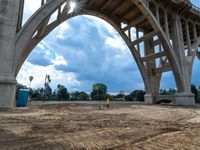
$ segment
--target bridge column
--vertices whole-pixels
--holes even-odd
[[[182,86],[177,83],[177,93],[175,96],[175,103],[178,105],[193,105],[195,104],[194,95],[191,91],[191,76],[189,73],[190,68],[188,64],[187,65],[187,60],[188,56],[186,56],[185,51],[184,45],[183,34],[182,26],[180,17],[178,14],[174,14],[172,29],[172,36],[173,46],[177,55],[177,58],[179,62],[179,66],[181,71],[182,71],[182,79],[181,79],[183,84]]]
[[[145,94],[145,103],[148,104],[155,104],[157,101],[157,97],[159,96],[160,82],[161,77],[159,76],[151,76],[150,79],[151,88],[151,92]]]
[[[17,22],[20,0],[0,0],[0,108],[12,108],[14,103],[15,98],[16,80],[14,76],[13,69],[14,52],[15,44],[15,39],[17,27]]]
[[[148,104],[155,104],[156,102],[156,98],[159,94],[160,84],[161,76],[160,74],[156,74],[155,72],[156,66],[156,61],[157,60],[153,59],[146,62],[146,67],[148,71],[149,77],[150,89],[149,93],[147,90],[147,94],[145,96],[145,103]],[[153,44],[153,39],[149,39],[151,40],[145,41],[145,54],[146,56],[155,53],[154,45]]]

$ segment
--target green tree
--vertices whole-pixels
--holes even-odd
[[[192,84],[191,87],[191,91],[195,96],[195,100],[198,104],[199,103],[198,96],[198,91],[196,86]]]
[[[105,100],[106,98],[107,90],[107,86],[105,84],[99,83],[95,83],[97,84],[93,84],[91,95],[91,99],[94,100]]]
[[[84,92],[80,92],[78,98],[78,100],[82,100],[85,101],[89,100],[89,95],[88,94]]]
[[[145,93],[143,90],[135,90],[129,94],[132,96],[133,101],[144,101],[144,97]]]
[[[130,94],[125,97],[126,100],[129,101],[144,101],[144,97],[145,93],[143,90],[134,90],[134,91],[130,93]]]
[[[78,100],[79,98],[80,93],[77,91],[70,94],[70,100]]]
[[[169,95],[174,95],[176,93],[176,89],[170,88],[167,93]]]
[[[116,100],[125,100],[126,96],[125,92],[121,91],[116,95],[112,97]]]
[[[70,96],[67,89],[64,85],[60,85],[60,83],[57,87],[57,96],[59,100],[68,100]]]
[[[113,99],[113,95],[109,94],[106,94],[106,99],[109,99],[111,102]]]
[[[125,100],[128,101],[133,101],[133,98],[131,94],[129,94],[125,96]]]
[[[161,95],[167,95],[167,91],[165,89],[161,89],[160,92]]]
[[[34,100],[35,99],[36,100],[40,100],[42,97],[42,95],[39,90],[41,90],[39,88],[37,89],[32,89],[30,93],[31,93],[30,96],[31,94],[31,99]]]

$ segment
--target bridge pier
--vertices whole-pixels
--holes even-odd
[[[0,96],[1,94],[0,99],[0,108],[13,108],[14,106],[15,101],[16,87],[16,79],[12,77],[8,77],[8,75],[0,75]]]
[[[178,57],[177,58],[179,62],[179,69],[181,70],[182,74],[182,85],[179,84],[179,82],[177,82],[177,93],[175,96],[174,100],[175,104],[180,105],[194,105],[195,103],[195,101],[194,94],[192,94],[191,89],[191,80],[192,68],[191,70],[192,65],[188,65],[194,62],[190,62],[186,61],[191,59],[189,59],[191,56],[191,49],[189,45],[187,48],[188,54],[185,53],[184,40],[183,31],[182,26],[181,19],[180,15],[176,14],[173,15],[172,36],[173,46]],[[180,79],[175,79],[178,80]]]
[[[15,98],[16,80],[14,76],[13,70],[13,66],[15,51],[15,41],[17,26],[18,18],[18,14],[19,10],[20,0],[0,0],[0,108],[11,108],[13,107]]]
[[[195,104],[194,94],[192,93],[178,93],[174,95],[158,95],[146,94],[145,97],[145,103],[148,104],[157,104],[159,101],[164,100],[168,100],[172,101],[172,103],[176,105],[187,106],[194,106]]]
[[[173,48],[176,54],[175,56],[177,61],[178,61],[178,65],[177,68],[173,67],[173,63],[169,64],[175,69],[173,71],[177,87],[177,92],[176,94],[172,96],[172,95],[167,96],[159,95],[159,89],[160,81],[159,74],[155,75],[152,71],[155,67],[155,60],[147,62],[148,67],[147,67],[150,78],[150,86],[149,84],[151,90],[145,96],[145,103],[149,104],[153,104],[158,102],[158,101],[166,99],[171,100],[174,104],[179,105],[195,105],[194,93],[193,95],[191,92],[191,69],[193,62],[188,60],[192,60],[192,52],[191,48],[189,30],[188,26],[186,26],[187,36],[186,35],[188,45],[189,46],[185,47],[183,30],[182,27],[181,17],[178,12],[173,12],[173,17],[171,21],[171,31],[168,37],[168,33],[167,36],[170,40],[171,38]],[[147,41],[145,47],[146,45],[146,52],[149,54],[153,53],[153,46],[152,48],[153,43],[151,41]],[[180,76],[177,76],[178,70],[180,74]],[[186,55],[186,49],[188,53]]]
[[[155,104],[156,102],[156,96],[151,94],[145,94],[144,98],[145,100],[145,104]]]
[[[174,103],[177,105],[187,106],[191,106],[195,105],[195,101],[194,94],[192,93],[178,93],[174,95]]]

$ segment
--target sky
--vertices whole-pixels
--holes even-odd
[[[92,89],[92,84],[97,83],[103,83],[107,85],[109,92],[114,93],[121,91],[130,92],[136,89],[144,89],[144,84],[141,75],[135,62],[128,48],[123,40],[117,32],[111,25],[99,18],[92,16],[85,15],[83,16],[78,16],[64,22],[53,31],[35,47],[23,65],[17,77],[18,82],[25,85],[30,86],[29,80],[29,76],[33,76],[34,78],[31,84],[32,88],[44,87],[45,74],[50,74],[52,82],[49,84],[54,90],[58,84],[65,85],[70,92],[77,91],[83,91],[90,92]],[[40,0],[25,0],[24,22],[39,8],[41,3]],[[161,88],[175,88],[175,84],[172,73],[173,72],[163,73],[161,84]],[[196,58],[193,70],[193,83],[199,85],[200,85],[200,80],[198,77],[200,70],[198,67],[200,63]]]

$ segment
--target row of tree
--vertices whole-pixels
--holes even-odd
[[[108,94],[106,85],[101,83],[97,83],[92,86],[92,92],[89,94],[85,92],[81,92],[77,91],[75,92],[69,93],[67,89],[64,85],[59,84],[54,92],[52,92],[52,90],[50,86],[49,85],[51,81],[50,76],[46,75],[44,88],[33,89],[29,88],[30,90],[30,96],[32,100],[47,100],[45,101],[52,100],[81,100],[85,101],[90,100],[96,100],[94,101],[101,100],[105,100],[109,98],[110,100],[129,101],[144,101],[144,99],[145,91],[141,90],[135,90],[132,92],[128,94],[122,91],[118,94],[116,95],[112,95]],[[191,90],[195,95],[195,99],[197,103],[200,103],[200,86],[196,87],[195,85],[191,85]],[[176,93],[176,89],[171,88],[167,90],[165,89],[161,89],[160,92],[161,95],[172,95]],[[18,84],[16,93],[18,94],[19,90],[23,88],[23,89],[28,87],[25,86],[20,84]],[[30,78],[30,83],[33,79],[34,78]]]
[[[47,101],[52,100],[80,100],[86,101],[89,100],[96,100],[94,101],[110,99],[111,100],[118,100],[137,101],[144,101],[144,98],[145,92],[141,90],[136,90],[132,92],[129,94],[123,93],[125,92],[120,92],[119,94],[115,95],[108,94],[106,85],[101,83],[97,83],[92,86],[92,92],[89,94],[85,92],[81,91],[83,92],[76,91],[76,92],[69,93],[67,89],[64,85],[58,85],[54,92],[52,92],[52,90],[49,84],[45,84],[44,88],[33,89],[29,88],[30,94],[30,98],[33,100],[43,100]],[[19,89],[23,89],[28,87],[18,84],[17,87],[17,93],[18,95]]]

